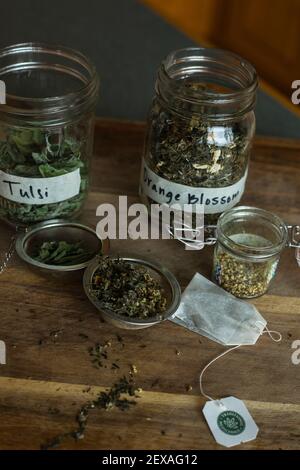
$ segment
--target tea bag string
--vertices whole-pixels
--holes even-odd
[[[231,348],[230,348],[219,355],[209,362],[203,369],[200,374],[199,380],[200,390],[201,394],[206,398],[211,401],[215,401],[216,400],[204,392],[203,385],[203,376],[206,370],[216,361],[220,358],[224,356],[230,352],[242,346],[243,345],[237,345]]]
[[[203,376],[206,370],[215,362],[222,357],[234,350],[239,348],[244,345],[240,344],[230,348],[225,351],[210,361],[202,370],[199,377],[200,392],[204,397],[211,401],[215,401],[217,399],[215,399],[204,392],[203,385]],[[264,329],[261,333],[261,335],[266,334],[269,336],[272,341],[276,342],[280,342],[282,339],[282,334],[279,332],[275,330],[269,330],[266,325]],[[264,323],[260,321],[259,320],[256,324],[260,323],[260,324],[264,325]],[[222,404],[221,400],[219,404]]]
[[[266,334],[268,334],[271,340],[275,342],[281,342],[282,338],[282,334],[279,332],[275,330],[269,330],[267,326],[265,325],[264,329],[261,334],[261,335]],[[257,321],[256,324],[260,324],[264,325],[264,323],[260,321]],[[277,335],[277,339],[276,337]]]

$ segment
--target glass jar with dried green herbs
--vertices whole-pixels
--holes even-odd
[[[98,77],[93,65],[79,52],[63,47],[54,47],[37,43],[29,43],[11,46],[0,50],[0,78],[6,85],[6,104],[0,106],[0,218],[10,222],[18,227],[54,218],[73,218],[79,214],[87,194],[89,179],[89,160],[92,152],[94,117],[94,110],[98,93]]]
[[[237,204],[242,196],[247,176],[248,160],[255,128],[254,108],[257,83],[256,72],[250,64],[235,54],[223,50],[202,48],[188,48],[173,52],[161,63],[156,83],[156,93],[149,116],[148,129],[142,165],[140,192],[142,198],[148,205],[152,203],[181,204],[202,204],[204,208],[205,224],[213,224],[221,213]]]
[[[214,252],[213,271],[213,279],[223,288],[237,297],[244,298],[250,298],[260,296],[266,292],[275,274],[282,249],[288,245],[288,228],[284,222],[274,214],[261,209],[243,206],[239,206],[224,213],[219,218],[216,229],[216,244]]]

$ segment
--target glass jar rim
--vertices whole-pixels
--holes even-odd
[[[193,62],[191,58],[189,58],[188,54],[194,54],[194,57],[202,60],[206,59],[212,61],[212,59],[228,59],[233,61],[234,63],[228,65],[235,66],[239,65],[248,75],[245,79],[248,79],[247,85],[235,91],[227,92],[217,92],[209,89],[201,91],[202,95],[212,98],[214,97],[226,100],[232,98],[239,96],[243,93],[256,91],[257,85],[257,74],[255,69],[250,62],[233,52],[228,50],[219,48],[197,47],[188,47],[176,50],[170,53],[162,62],[162,68],[168,79],[172,81],[174,78],[169,72],[168,62],[174,61],[174,63],[183,63],[183,58],[175,59],[176,55],[183,54],[185,59],[187,58],[189,62]]]
[[[278,255],[287,244],[288,238],[288,228],[284,221],[280,217],[273,213],[260,208],[248,206],[238,206],[222,213],[217,222],[216,233],[217,242],[221,243],[225,247],[234,254],[238,255],[245,258],[255,259],[264,259],[269,258],[275,255]],[[234,240],[223,231],[224,225],[232,220],[233,222],[235,217],[243,215],[246,218],[259,218],[269,225],[275,227],[280,238],[277,243],[271,243],[267,246],[262,246],[255,247],[238,242]]]
[[[224,116],[233,113],[229,112],[225,109],[239,102],[241,110],[238,113],[244,113],[253,109],[255,102],[256,91],[258,84],[256,70],[249,62],[233,52],[224,49],[200,47],[189,47],[172,51],[162,62],[158,74],[156,85],[157,94],[167,102],[171,95],[184,102],[194,107],[193,111],[196,111],[195,107],[212,106],[222,106]],[[218,91],[207,88],[200,91],[187,87],[182,87],[180,78],[185,80],[188,75],[197,74],[201,76],[211,75],[214,79],[218,76],[222,83],[226,81],[228,91]],[[219,82],[211,80],[211,83],[220,84]]]
[[[61,72],[68,73],[82,82],[82,85],[73,90],[53,96],[37,97],[28,97],[6,92],[6,104],[1,105],[1,114],[11,116],[18,118],[34,118],[35,114],[40,117],[46,115],[56,115],[64,112],[68,110],[74,112],[78,109],[90,105],[97,95],[99,86],[99,81],[96,69],[92,62],[82,53],[74,49],[65,46],[57,45],[52,45],[41,42],[27,42],[13,45],[0,49],[0,79],[3,74],[24,70],[48,70],[52,69]],[[17,54],[27,54],[25,53],[51,55],[51,56],[68,60],[76,66],[82,68],[81,72],[65,65],[46,63],[40,61],[34,62],[28,60],[21,62],[21,61],[2,67],[1,61],[11,56],[12,57]],[[86,74],[84,77],[83,70]],[[32,104],[31,108],[28,104]]]

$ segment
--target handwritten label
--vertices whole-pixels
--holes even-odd
[[[79,169],[64,175],[47,178],[33,178],[16,176],[8,174],[0,170],[0,196],[11,201],[24,204],[39,205],[49,204],[61,202],[71,198],[79,194],[81,178]]]
[[[184,204],[200,204],[204,205],[204,210],[206,214],[212,214],[222,212],[235,206],[240,200],[244,191],[247,175],[247,171],[239,181],[232,185],[225,187],[214,188],[194,187],[172,182],[157,175],[149,168],[145,161],[143,162],[140,189],[140,193],[147,196],[159,204],[171,204],[175,203],[179,204],[183,207]]]

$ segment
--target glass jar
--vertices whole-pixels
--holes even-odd
[[[18,227],[54,218],[74,218],[79,214],[86,198],[89,184],[89,161],[92,154],[95,103],[97,99],[99,83],[95,68],[81,53],[64,47],[54,47],[38,43],[28,43],[11,46],[0,50],[0,78],[6,87],[6,105],[0,105],[0,217]]]
[[[243,206],[239,206],[222,214],[218,220],[216,228],[216,243],[214,252],[213,271],[212,277],[220,286],[237,297],[244,298],[250,298],[260,296],[266,292],[276,271],[282,249],[288,245],[289,228],[278,216],[262,209]]]
[[[221,213],[237,204],[242,196],[247,176],[248,163],[252,140],[255,130],[255,116],[253,110],[255,102],[257,83],[256,72],[248,62],[233,53],[219,49],[197,48],[185,48],[172,53],[161,63],[156,83],[156,94],[149,114],[148,129],[143,158],[140,187],[141,198],[148,206],[152,203],[181,204],[204,204],[205,224],[213,224]]]

